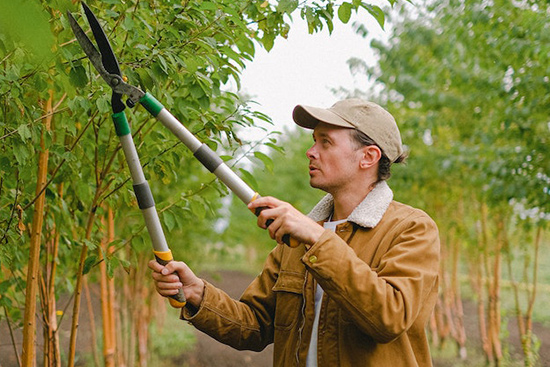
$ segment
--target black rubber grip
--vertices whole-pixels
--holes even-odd
[[[170,296],[168,296],[181,304],[186,304],[187,302],[187,301],[182,289],[178,289],[178,294]]]
[[[214,172],[224,161],[213,151],[205,144],[203,143],[200,148],[195,151],[194,155],[210,172]]]
[[[154,198],[153,197],[149,186],[147,182],[144,183],[133,185],[133,187],[138,203],[139,209],[147,209],[155,206]]]
[[[290,246],[290,236],[289,234],[285,234],[282,239],[285,244],[289,246]],[[269,208],[267,207],[259,207],[255,209],[255,215],[257,216],[261,215],[260,214],[263,210]],[[266,222],[266,227],[269,227],[274,220],[272,219],[268,219]]]

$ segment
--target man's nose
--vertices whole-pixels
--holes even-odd
[[[314,145],[306,151],[306,154],[307,158],[311,159],[315,159],[316,157],[317,151],[316,153],[315,145]]]

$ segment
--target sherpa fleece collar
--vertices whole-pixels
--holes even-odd
[[[360,226],[369,228],[373,228],[379,223],[393,198],[393,192],[385,181],[380,181],[359,205],[355,208],[347,219],[347,221],[355,223]],[[334,200],[331,194],[327,194],[311,211],[308,216],[317,222],[325,220],[329,217],[333,210]]]

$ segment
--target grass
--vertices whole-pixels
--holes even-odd
[[[177,322],[170,322],[160,328],[155,324],[151,325],[150,332],[150,352],[149,365],[153,366],[174,367],[184,367],[186,362],[181,360],[182,354],[193,349],[196,343],[196,338],[193,327],[186,322],[180,320]],[[168,315],[169,320],[177,319],[178,315]],[[179,313],[176,309],[175,311]]]
[[[152,322],[149,329],[149,353],[148,366],[178,367],[187,367],[186,363],[181,359],[185,352],[191,351],[194,347],[196,343],[196,338],[193,326],[179,319],[179,310],[168,307],[166,317],[165,325],[160,326],[156,322]],[[77,366],[95,367],[95,364],[92,353],[88,352],[87,353],[77,354]],[[101,330],[99,330],[97,343],[97,347],[101,354],[102,344]]]
[[[432,348],[431,352],[434,363],[434,367],[487,367],[487,363],[485,357],[477,345],[467,345],[467,357],[464,361],[457,357],[458,353],[458,349],[455,343],[446,342],[441,348]],[[502,362],[501,367],[523,367],[524,364],[523,360],[514,359],[507,357]]]

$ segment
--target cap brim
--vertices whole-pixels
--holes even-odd
[[[323,122],[332,125],[349,128],[354,128],[354,126],[333,112],[328,109],[319,108],[310,106],[298,105],[293,109],[293,119],[299,126],[310,129],[314,129],[319,122]]]

